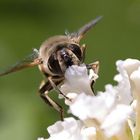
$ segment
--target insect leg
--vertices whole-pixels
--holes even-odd
[[[39,90],[40,96],[45,102],[46,103],[48,104],[59,112],[60,112],[60,117],[63,122],[63,120],[64,116],[63,118],[64,114],[63,116],[63,108],[57,103],[51,99],[48,95],[49,91],[53,89],[53,88],[50,82],[48,80],[46,83],[45,81],[42,85],[42,82]]]
[[[98,74],[99,68],[99,61],[96,61],[92,63],[86,65],[87,69],[91,69],[97,74]]]
[[[82,62],[86,59],[85,58],[86,46],[84,43],[81,47],[81,50],[83,55]]]
[[[66,95],[62,93],[55,83],[55,81],[54,83],[51,77],[48,77],[48,79],[54,89],[66,99],[70,101],[72,100],[66,96]]]
[[[95,74],[98,74],[99,68],[99,61],[97,61],[86,65],[88,70],[93,70]],[[93,92],[95,94],[94,90],[93,85],[95,82],[95,80],[93,76],[91,79],[90,85]]]

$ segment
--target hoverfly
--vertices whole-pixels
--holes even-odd
[[[18,62],[14,65],[8,68],[4,71],[0,71],[0,76],[1,76],[14,72],[18,71],[25,68],[36,66],[38,66],[40,71],[44,74],[47,80],[44,80],[41,84],[39,90],[40,95],[43,100],[48,104],[60,112],[60,115],[62,121],[63,119],[63,108],[57,103],[51,99],[48,95],[49,91],[53,90],[54,89],[59,92],[58,93],[63,95],[65,99],[71,100],[59,90],[59,86],[63,83],[64,79],[64,74],[67,68],[72,65],[79,65],[83,63],[84,62],[85,52],[86,47],[84,43],[84,45],[79,45],[80,41],[83,37],[91,28],[95,26],[98,21],[103,17],[100,16],[86,24],[82,27],[76,32],[70,34],[53,36],[48,39],[43,43],[42,44],[39,50],[38,49],[34,49],[32,53],[25,58]],[[96,73],[98,70],[98,62],[93,62],[95,63],[88,64],[87,67],[89,69],[93,69]],[[94,81],[95,80],[91,81],[91,88],[94,82]]]

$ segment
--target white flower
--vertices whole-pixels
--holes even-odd
[[[124,62],[124,67],[126,70],[129,76],[130,80],[131,88],[133,96],[133,97],[136,101],[136,105],[135,109],[136,115],[135,124],[136,122],[135,132],[134,134],[137,139],[140,137],[140,61],[135,59],[127,59],[125,63]]]
[[[123,66],[127,72],[127,73],[129,77],[132,73],[133,72],[138,69],[138,68],[140,65],[140,61],[136,59],[126,59],[124,62]]]
[[[68,68],[65,74],[65,79],[64,83],[61,87],[60,89],[62,92],[63,93],[68,97],[69,97],[69,98],[74,100],[78,95],[79,94],[83,93],[83,92],[89,95],[93,95],[93,92],[90,86],[91,80],[92,79],[96,80],[98,78],[97,73],[96,75],[92,69],[89,71],[90,73],[88,76],[88,71],[85,65],[84,64],[80,66],[74,65]],[[69,105],[71,103],[67,100],[64,102]],[[61,98],[62,98],[61,94],[60,97]]]
[[[69,67],[66,72],[65,75],[65,79],[64,83],[61,87],[61,91],[66,94],[68,93],[72,93],[74,92],[78,94],[79,94],[85,91],[86,92],[89,94],[93,94],[92,93],[90,86],[90,79],[89,79],[87,70],[85,65],[84,65],[80,67],[76,66],[78,65],[74,65],[70,67]]]
[[[101,128],[106,136],[107,137],[111,137],[114,135],[119,135],[117,134],[121,132],[123,133],[127,133],[122,131],[124,128],[126,123],[133,113],[131,106],[120,104],[115,104],[117,103],[116,101],[117,97],[112,95],[109,93],[103,93],[101,94],[96,96],[92,96],[84,94],[79,95],[76,100],[71,106],[70,104],[70,109],[72,113],[73,114],[85,122],[86,126],[91,126],[95,127],[97,126]]]
[[[110,114],[107,115],[104,121],[101,126],[101,130],[102,129],[105,131],[106,135],[110,137],[114,135],[114,134],[117,135],[121,135],[119,134],[124,133],[122,134],[126,133],[121,131],[124,130],[121,128],[125,128],[125,124],[126,124],[128,119],[129,119],[130,114],[134,113],[133,112],[132,108],[126,105],[120,105],[122,104],[118,105],[117,105]]]
[[[114,86],[115,89],[119,98],[119,103],[127,104],[128,105],[132,102],[133,98],[131,94],[131,90],[129,78],[127,73],[125,69],[124,68],[124,63],[126,63],[126,61],[124,61],[120,60],[116,62],[118,72],[120,73],[118,74],[114,77],[114,80],[118,82],[117,86]]]
[[[133,93],[136,99],[138,99],[139,102],[140,100],[140,67],[132,73],[130,77],[131,81],[133,85],[132,86]]]
[[[104,119],[104,118],[112,108],[115,103],[115,97],[114,97],[115,95],[109,93],[97,95],[98,96],[93,96],[87,95],[83,93],[84,94],[80,94],[77,98],[74,103],[70,105],[70,110],[72,113],[73,114],[78,117],[82,120],[85,120],[89,118],[92,118],[101,123]]]
[[[93,138],[95,137],[96,133],[96,129],[92,127],[93,128],[85,128],[82,121],[78,120],[76,120],[73,118],[66,118],[63,122],[61,121],[56,122],[55,124],[49,127],[48,126],[48,131],[50,135],[50,137],[46,140],[60,140],[58,139],[63,140],[61,139],[66,140],[90,140],[90,139],[92,136],[92,140],[94,140]]]
[[[45,139],[41,137],[41,138],[36,139],[38,140],[47,140]]]
[[[65,118],[63,122],[61,121],[56,122],[56,123],[48,128],[48,133],[49,131],[50,136],[47,140],[54,140],[60,139],[67,140],[134,140],[134,138],[138,140],[140,136],[140,61],[135,59],[128,59],[124,61],[120,60],[116,62],[118,73],[113,79],[118,82],[115,86],[110,84],[106,85],[104,92],[97,92],[97,95],[95,96],[90,86],[92,79],[96,80],[99,77],[93,69],[87,70],[86,65],[76,66],[72,66],[68,68],[65,74],[65,80],[63,84],[60,89],[64,94],[72,100],[72,102],[65,100],[66,104],[69,105],[69,112],[78,118],[77,120],[73,118]],[[46,139],[41,138],[38,140],[46,140]]]

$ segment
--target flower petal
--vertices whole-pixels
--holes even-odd
[[[93,79],[97,79],[98,76],[91,70],[90,69],[89,74],[88,76],[88,71],[85,65],[84,64],[80,66],[74,65],[68,68],[65,73],[65,78],[64,83],[61,87],[60,90],[66,95],[72,93],[76,93],[77,95],[84,92],[85,93],[89,95],[94,95],[90,85],[91,81],[91,77]],[[70,94],[69,96],[71,96]],[[76,99],[76,96],[75,97]]]
[[[93,96],[87,95],[83,93],[84,94],[80,94],[76,99],[74,103],[70,105],[70,110],[72,113],[73,114],[78,117],[82,120],[85,120],[89,118],[95,119],[100,122],[102,122],[103,121],[105,117],[112,108],[115,103],[115,95],[108,93],[101,94],[96,96]]]
[[[66,118],[63,122],[61,121],[56,122],[55,124],[49,127],[48,126],[48,131],[50,135],[50,138],[47,140],[56,140],[60,139],[67,140],[76,140],[80,139],[82,140],[81,130],[83,126],[82,122],[80,121],[78,121],[73,118]]]
[[[134,98],[136,98],[140,103],[140,66],[138,69],[133,72],[132,73],[130,77],[130,78],[132,82],[132,87]]]
[[[109,113],[111,114],[107,115],[104,121],[101,126],[102,129],[108,137],[119,135],[122,133],[127,133],[123,131],[125,130],[125,125],[127,122],[127,120],[129,117],[133,112],[132,108],[130,106],[124,105],[117,105],[115,109],[111,112]]]

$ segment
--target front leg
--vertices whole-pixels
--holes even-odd
[[[82,60],[83,63],[85,59],[86,46],[84,43],[83,45],[80,46],[82,47],[80,47],[83,55]]]
[[[40,97],[44,100],[46,104],[48,104],[55,109],[60,113],[60,118],[63,122],[63,117],[64,119],[63,115],[64,117],[63,112],[63,108],[57,103],[51,99],[48,95],[49,91],[50,91],[54,88],[53,87],[49,81],[41,83],[40,90],[39,88]],[[61,83],[61,81],[58,82]]]
[[[98,74],[99,68],[99,61],[98,61],[91,63],[86,65],[86,66],[89,71],[92,70],[94,70],[92,71],[96,74]],[[93,77],[95,76],[91,77],[90,85],[93,92],[95,94],[94,90],[93,85],[95,82],[95,77]]]
[[[60,94],[66,99],[70,101],[72,100],[70,99],[64,94],[63,94],[57,86],[55,82],[54,83],[55,79],[51,77],[48,77],[48,81],[49,81],[53,88],[54,89],[59,93],[57,94]]]
[[[96,75],[97,73],[98,75],[99,69],[99,61],[96,61],[92,63],[86,65],[87,69],[92,69]]]

